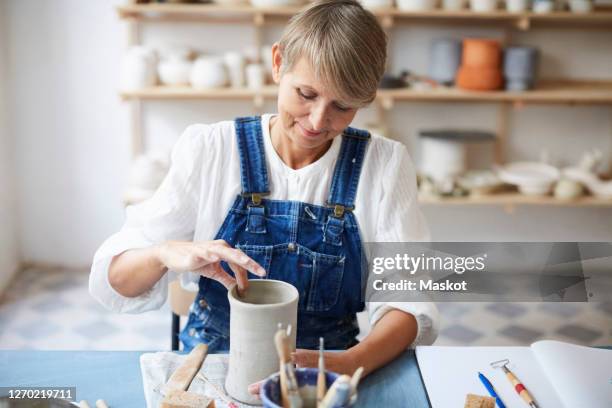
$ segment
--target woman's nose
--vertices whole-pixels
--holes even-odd
[[[312,109],[310,113],[310,122],[312,126],[311,130],[316,131],[320,131],[326,128],[328,119],[327,116],[327,107],[323,104],[316,104]]]

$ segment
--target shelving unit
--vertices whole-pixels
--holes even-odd
[[[559,81],[540,82],[537,89],[523,92],[491,91],[467,91],[456,88],[441,87],[425,90],[417,90],[409,88],[379,91],[377,98],[384,102],[384,106],[390,108],[397,101],[416,101],[449,102],[455,101],[468,102],[530,103],[539,104],[612,104],[612,81]],[[126,100],[137,99],[155,100],[212,99],[271,99],[277,97],[277,87],[269,85],[260,90],[228,88],[223,88],[208,90],[198,90],[187,86],[183,87],[175,87],[161,86],[121,93],[121,97]]]
[[[574,80],[559,80],[539,81],[537,89],[523,92],[493,91],[481,92],[442,87],[427,89],[416,89],[410,88],[387,90],[379,90],[376,101],[381,117],[399,102],[457,102],[498,104],[496,160],[503,163],[511,107],[528,104],[607,105],[612,105],[612,81]],[[560,29],[583,29],[612,30],[612,10],[598,10],[588,13],[557,12],[541,14],[529,12],[521,13],[510,13],[502,10],[485,13],[478,13],[467,10],[450,12],[442,10],[422,12],[408,12],[390,8],[372,10],[387,31],[402,24],[470,25],[493,26],[504,29],[504,42],[509,44],[513,30],[528,30],[543,27],[554,27]],[[140,43],[140,25],[148,21],[157,21],[229,23],[241,23],[252,24],[256,29],[253,40],[256,47],[261,46],[262,30],[269,24],[284,24],[291,16],[300,11],[301,7],[256,8],[248,5],[192,4],[166,4],[160,3],[138,4],[134,2],[117,8],[118,16],[129,23],[129,45]],[[121,98],[130,103],[132,111],[132,146],[135,154],[142,151],[141,108],[143,102],[153,100],[251,100],[256,108],[261,108],[266,100],[276,99],[277,87],[270,85],[259,90],[228,88],[208,90],[199,90],[188,87],[176,87],[160,86],[120,93]],[[445,205],[453,206],[480,205],[503,206],[509,213],[516,205],[531,205],[565,207],[612,207],[612,199],[603,199],[589,196],[573,201],[561,201],[551,197],[524,196],[518,193],[500,193],[493,195],[420,200],[423,204],[432,206]]]
[[[585,28],[604,28],[612,23],[612,11],[596,11],[588,13],[557,12],[547,13],[536,13],[530,12],[512,13],[501,10],[490,12],[477,13],[469,10],[455,11],[436,10],[432,11],[415,12],[403,11],[396,8],[372,9],[372,12],[388,26],[397,22],[448,23],[452,24],[471,23],[487,23],[496,24],[503,23],[519,29],[526,30],[532,27],[568,24]],[[238,22],[248,22],[256,19],[263,23],[264,19],[282,22],[301,10],[300,7],[257,8],[249,5],[189,4],[133,4],[118,7],[119,16],[124,19],[149,20],[216,20]]]

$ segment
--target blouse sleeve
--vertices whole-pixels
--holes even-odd
[[[164,275],[148,292],[136,297],[126,297],[117,292],[110,284],[108,278],[109,265],[114,257],[130,249],[143,248],[169,240],[192,240],[197,218],[197,212],[201,183],[203,152],[207,147],[204,143],[209,130],[207,125],[193,125],[186,129],[173,148],[170,169],[159,188],[151,198],[141,203],[127,207],[125,222],[121,230],[108,238],[95,253],[89,279],[89,293],[109,310],[122,313],[139,313],[161,307],[166,302],[168,287],[168,274]]]
[[[405,146],[397,143],[385,168],[382,179],[382,198],[378,212],[378,218],[376,236],[376,242],[426,242],[430,240],[430,233],[424,217],[419,208],[418,203],[416,179],[416,173],[411,159]],[[413,315],[417,321],[418,329],[416,338],[411,346],[432,344],[437,337],[439,325],[439,315],[435,303],[425,301],[421,302],[368,302],[368,310],[370,322],[372,327],[388,312],[392,310],[400,310]]]

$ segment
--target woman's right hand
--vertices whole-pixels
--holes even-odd
[[[248,287],[247,270],[261,277],[265,276],[266,272],[261,266],[242,251],[232,247],[223,240],[200,242],[176,241],[168,241],[158,245],[157,252],[158,259],[166,268],[178,272],[192,271],[217,281],[224,285],[228,290],[237,283],[238,287],[238,293],[240,297]],[[220,261],[225,261],[235,274],[235,278],[228,274],[220,265]]]

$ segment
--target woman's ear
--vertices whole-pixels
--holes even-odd
[[[279,84],[281,75],[282,57],[280,50],[279,44],[275,43],[272,47],[272,77],[275,84]]]

